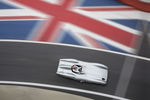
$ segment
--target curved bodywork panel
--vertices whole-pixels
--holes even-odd
[[[101,84],[105,84],[107,83],[108,71],[108,67],[102,64],[96,63],[86,62],[74,59],[60,59],[57,71],[56,73],[59,75],[69,78],[73,79],[78,80],[81,82],[87,82]]]

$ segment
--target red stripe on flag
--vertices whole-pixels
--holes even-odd
[[[83,28],[84,28],[97,34],[113,40],[123,44],[127,46],[131,46],[131,43],[132,45],[136,36],[133,34],[128,32],[115,27],[93,19],[88,17],[69,10],[65,9],[62,7],[58,5],[51,4],[43,1],[37,0],[13,0],[19,3],[23,4],[32,8],[40,11],[53,16],[57,18],[60,21],[67,22]],[[49,33],[47,34],[51,34],[53,33]]]
[[[51,20],[52,21],[44,24],[49,24],[45,27],[47,28],[43,31],[42,32],[41,38],[40,36],[37,40],[40,41],[53,41],[55,37],[56,39],[57,37],[56,38],[57,34],[56,30],[59,30],[59,25],[61,24],[59,20],[58,21],[57,17],[55,17]],[[61,6],[66,9],[70,8],[72,6],[70,5],[74,5],[72,4],[76,2],[73,2],[70,0],[66,2],[64,1],[66,0],[63,0],[61,1],[62,5]]]
[[[8,17],[0,17],[0,20],[10,20],[10,19],[12,20],[17,19],[15,20],[22,19],[42,19],[42,18],[34,16],[12,16],[14,17],[10,16],[11,17],[6,16]]]
[[[78,0],[61,0],[60,2],[62,3],[61,6],[63,9],[68,9],[75,5]]]
[[[96,8],[92,7],[94,8],[90,7],[92,8],[88,7],[90,8],[79,8],[79,9],[87,11],[124,11],[128,10],[126,11],[133,10],[137,10],[135,8],[127,7],[128,8],[119,7],[115,8],[117,7],[105,8]]]
[[[134,7],[140,10],[141,10],[145,11],[150,12],[150,3],[147,3],[143,1],[137,0],[118,0],[124,3]]]
[[[42,35],[41,36],[38,40],[39,41],[49,41],[50,40],[50,36],[51,38],[53,34],[50,34],[54,32],[56,28],[58,23],[59,23],[57,19],[55,18],[49,23],[48,24],[48,25],[46,29],[47,30],[44,30]]]

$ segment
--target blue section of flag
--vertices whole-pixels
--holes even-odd
[[[98,41],[97,39],[97,43],[98,42],[106,47],[107,47],[107,49],[114,51],[125,53],[130,53],[123,50],[113,46],[109,44],[105,43],[101,41]]]
[[[3,39],[24,39],[22,40],[27,39],[28,36],[37,22],[38,21],[0,21],[0,38]]]
[[[63,31],[63,38],[58,42],[68,44],[81,45],[83,46],[84,45],[79,42],[77,41],[79,40],[77,40],[71,35],[70,34],[68,31]],[[62,33],[61,32],[61,34],[62,34]]]
[[[17,8],[11,5],[9,5],[1,1],[0,2],[0,9],[14,9]]]
[[[141,20],[127,19],[122,19],[124,20],[120,19],[122,20],[116,19],[112,19],[110,20],[123,25],[137,30],[141,30],[140,29]]]
[[[126,5],[116,0],[84,0],[82,4],[80,5],[83,6],[121,6]]]

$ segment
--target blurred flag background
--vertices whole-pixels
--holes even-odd
[[[141,48],[149,50],[149,46],[150,32],[150,16],[149,9],[150,3],[143,0],[83,0],[0,0],[0,39],[12,39],[23,40],[42,41],[60,43],[71,44],[104,49],[125,53],[136,54],[140,51],[139,49]],[[144,37],[148,38],[147,39],[147,44],[144,43],[144,47],[142,46]]]

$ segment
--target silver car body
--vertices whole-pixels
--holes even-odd
[[[94,63],[86,62],[74,59],[60,59],[58,67],[56,74],[69,78],[73,79],[78,80],[81,82],[87,82],[101,84],[105,84],[107,83],[108,71],[108,67],[102,64],[96,63]],[[82,72],[80,73],[76,73],[71,70],[71,67],[75,65],[79,65],[82,66]]]

